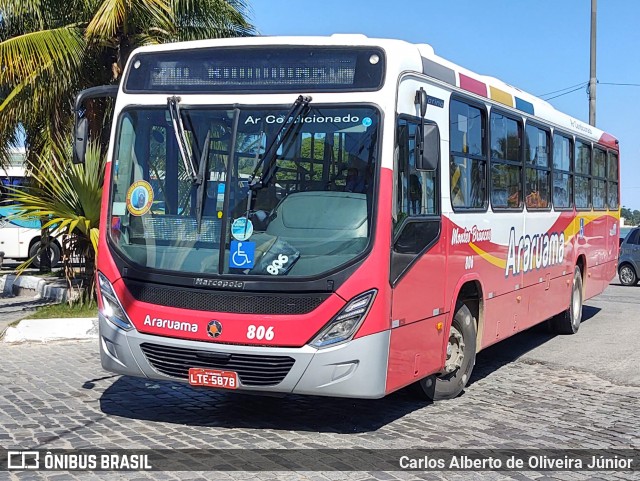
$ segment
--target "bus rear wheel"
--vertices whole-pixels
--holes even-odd
[[[418,391],[421,396],[433,401],[452,399],[460,395],[463,391],[468,382],[475,364],[476,350],[476,321],[467,305],[458,301],[450,330],[447,348],[445,366],[442,373],[425,378],[417,383]]]
[[[574,334],[578,332],[581,323],[583,302],[583,292],[582,273],[580,267],[576,266],[574,270],[573,282],[569,307],[561,313],[548,320],[550,329],[553,333],[560,334]]]

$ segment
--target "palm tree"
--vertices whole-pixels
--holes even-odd
[[[84,164],[76,165],[71,162],[71,142],[67,141],[63,148],[56,146],[46,153],[46,158],[31,167],[32,184],[21,187],[7,187],[8,198],[16,204],[16,212],[13,217],[24,219],[35,218],[43,219],[43,231],[56,235],[62,246],[63,259],[66,276],[72,288],[73,279],[78,279],[85,288],[86,299],[92,299],[94,290],[95,266],[97,250],[100,203],[104,173],[104,158],[98,143],[89,143]],[[81,259],[83,261],[79,274],[71,264]],[[18,268],[19,273],[30,264],[31,259]]]
[[[73,98],[78,91],[91,86],[117,83],[130,53],[138,46],[176,41],[251,35],[256,32],[247,19],[249,10],[247,0],[0,0],[0,164],[7,157],[8,141],[14,140],[16,128],[21,125],[25,130],[28,161],[35,164],[49,145],[62,144],[61,140],[70,134],[73,120],[72,109]]]
[[[73,99],[78,91],[92,86],[118,83],[125,64],[133,49],[139,46],[185,40],[253,35],[256,30],[248,21],[248,3],[244,0],[0,0],[0,167],[7,165],[9,147],[16,144],[16,133],[19,127],[24,131],[28,165],[39,166],[41,161],[60,162],[60,157],[48,153],[62,151],[68,143],[73,125]],[[97,100],[86,114],[95,133],[104,124],[107,105]],[[41,271],[50,271],[49,251],[42,249]],[[42,228],[42,242],[46,247],[49,231]],[[106,150],[106,137],[101,152]]]

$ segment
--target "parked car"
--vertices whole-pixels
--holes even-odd
[[[619,231],[619,246],[621,246],[624,240],[628,234],[632,229],[632,227],[621,227]]]
[[[622,284],[627,286],[634,285],[638,282],[638,276],[640,273],[640,227],[631,229],[620,245],[620,254],[618,264],[618,271],[620,280]]]

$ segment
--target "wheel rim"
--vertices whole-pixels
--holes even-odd
[[[445,373],[449,374],[454,372],[461,367],[464,357],[464,351],[465,345],[462,334],[456,327],[452,325],[447,347],[447,358],[445,364]]]
[[[620,278],[623,284],[629,284],[633,282],[633,273],[630,267],[626,266],[623,266],[620,270]]]
[[[574,280],[572,302],[572,322],[574,327],[579,325],[581,320],[581,294],[580,289],[578,283]]]

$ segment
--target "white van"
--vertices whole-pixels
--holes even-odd
[[[39,267],[39,260],[37,256],[40,246],[40,240],[41,232],[39,219],[25,221],[21,220],[8,220],[9,216],[15,212],[15,207],[6,201],[7,186],[18,187],[25,183],[24,167],[10,167],[6,169],[0,169],[0,252],[4,252],[4,258],[23,260],[36,256],[32,263],[35,268]],[[51,244],[51,265],[54,266],[59,262],[61,254],[61,248],[58,241],[54,239]]]

